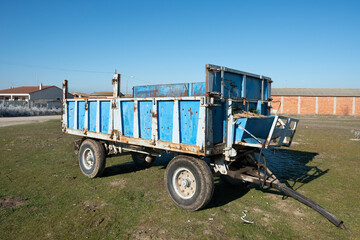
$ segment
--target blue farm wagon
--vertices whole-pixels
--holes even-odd
[[[181,208],[194,211],[202,208],[210,202],[214,189],[213,172],[217,173],[226,181],[231,184],[242,186],[252,183],[276,188],[318,211],[338,227],[343,227],[342,221],[315,203],[280,183],[267,167],[263,149],[284,146],[290,146],[299,120],[271,114],[271,86],[272,80],[268,77],[208,64],[206,68],[206,77],[205,82],[140,86],[133,87],[133,98],[122,97],[120,91],[120,74],[115,74],[113,80],[113,96],[101,98],[67,99],[68,89],[67,80],[63,85],[63,103],[62,126],[63,132],[83,137],[75,142],[75,151],[79,156],[79,163],[82,173],[90,178],[99,177],[103,173],[107,156],[131,154],[134,161],[140,167],[149,167],[156,157],[166,152],[172,152],[174,157],[167,166],[165,177],[165,186],[173,202]]]

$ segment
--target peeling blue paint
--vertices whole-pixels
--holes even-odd
[[[88,115],[89,131],[96,132],[96,124],[97,118],[96,120],[97,112],[97,102],[95,101],[89,101],[88,104]]]
[[[108,133],[109,131],[109,121],[110,105],[110,101],[100,101],[100,132],[104,133]]]
[[[122,127],[124,136],[133,137],[134,118],[134,102],[132,101],[122,101],[121,104],[121,108],[122,112],[121,113],[122,123]]]
[[[157,111],[158,125],[158,136],[159,140],[170,142],[172,142],[173,132],[173,118],[174,102],[172,101],[158,101]]]
[[[180,122],[180,143],[196,145],[197,131],[199,117],[199,113],[200,101],[181,101],[179,102]]]
[[[138,102],[139,108],[139,137],[142,138],[147,139],[151,139],[152,131],[152,105],[153,107],[152,101],[140,101]]]
[[[78,112],[77,119],[77,129],[82,130],[83,130],[85,126],[84,127],[85,119],[85,102],[83,101],[79,101],[78,104],[77,108]]]

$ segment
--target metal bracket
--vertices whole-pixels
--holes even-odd
[[[114,109],[118,108],[117,107],[116,101],[113,101],[111,104],[111,108]]]
[[[224,160],[224,156],[218,156],[220,157],[215,157],[214,160],[214,170],[215,172],[219,172],[224,175],[227,175],[227,167]]]

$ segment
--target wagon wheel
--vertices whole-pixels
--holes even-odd
[[[155,157],[148,155],[140,153],[134,152],[131,153],[132,157],[132,158],[136,165],[141,168],[146,168],[151,166],[155,159]]]
[[[105,149],[103,145],[98,141],[90,139],[85,139],[82,143],[80,147],[79,154],[79,165],[81,170],[84,175],[90,178],[100,177],[102,174],[105,168],[106,160]]]
[[[183,155],[179,155],[172,159],[167,167],[165,174],[165,182],[166,188],[171,198],[176,205],[181,208],[192,211],[198,210],[206,206],[210,201],[212,197],[214,189],[214,183],[212,174],[209,167],[205,161],[192,157]]]

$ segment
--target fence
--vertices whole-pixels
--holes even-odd
[[[59,101],[54,100],[48,101],[40,100],[42,101],[30,101],[30,103],[23,101],[0,101],[0,117],[8,117],[27,116],[50,115],[56,115],[61,114],[61,102]]]

